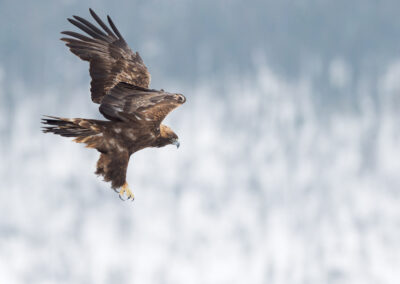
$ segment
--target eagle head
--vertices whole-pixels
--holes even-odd
[[[161,125],[160,128],[160,136],[159,143],[160,147],[170,144],[175,145],[178,149],[180,145],[179,140],[177,134],[172,131],[172,129],[167,126],[163,125]]]

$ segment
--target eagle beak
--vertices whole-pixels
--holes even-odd
[[[174,146],[175,144],[177,148],[179,148],[180,144],[180,143],[178,139],[174,140],[172,143]]]

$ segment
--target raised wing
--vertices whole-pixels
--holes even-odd
[[[103,97],[116,85],[120,82],[124,82],[139,86],[144,88],[148,88],[150,83],[150,75],[138,52],[133,53],[117,29],[109,16],[107,18],[112,30],[98,17],[92,9],[89,10],[92,16],[103,30],[100,29],[88,21],[78,16],[73,16],[74,19],[67,20],[91,37],[74,32],[68,31],[64,31],[61,33],[73,37],[61,38],[75,55],[86,61],[90,61],[91,90],[91,97],[93,102],[97,103],[101,103]]]
[[[181,94],[177,94],[143,88],[125,83],[119,83],[104,97],[99,109],[102,114],[108,119],[118,121],[134,121],[151,125],[159,125],[162,121],[171,111],[185,102],[186,98]]]

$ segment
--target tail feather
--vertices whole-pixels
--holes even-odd
[[[73,140],[78,143],[86,143],[88,148],[98,148],[101,146],[102,142],[101,136],[102,132],[100,127],[96,121],[92,120],[77,118],[70,119],[51,116],[46,116],[42,119],[42,123],[49,126],[43,126],[41,130],[45,133],[53,133],[65,137],[77,137]]]

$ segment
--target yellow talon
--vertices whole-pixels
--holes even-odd
[[[129,188],[128,184],[126,183],[124,183],[124,184],[119,192],[119,196],[121,200],[125,200],[122,198],[125,193],[127,197],[127,200],[132,199],[133,202],[134,198],[134,195]]]

